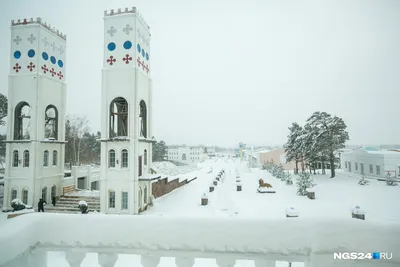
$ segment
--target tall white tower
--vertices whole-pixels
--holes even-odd
[[[11,22],[11,53],[8,86],[8,104],[6,158],[4,196],[4,206],[9,207],[12,199],[19,198],[28,205],[36,206],[39,199],[43,198],[49,203],[52,197],[61,195],[61,182],[64,175],[65,125],[64,121],[66,102],[66,86],[65,82],[66,76],[66,36],[38,18],[29,20],[25,19]]]
[[[101,200],[101,211],[108,213],[118,213],[137,214],[148,206],[151,194],[151,182],[148,174],[151,167],[152,152],[151,117],[152,97],[150,71],[150,36],[149,27],[135,7],[130,9],[105,11],[104,16],[104,57],[102,75],[102,90],[101,165],[101,178],[100,182]]]

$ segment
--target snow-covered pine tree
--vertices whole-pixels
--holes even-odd
[[[290,132],[287,138],[289,138],[284,146],[286,157],[287,162],[294,161],[295,161],[296,165],[296,174],[298,171],[298,164],[301,159],[301,154],[299,150],[300,145],[299,142],[299,135],[300,137],[302,130],[302,128],[298,123],[294,122],[296,123],[292,123],[292,126],[288,128]]]
[[[335,177],[335,163],[336,161],[334,152],[338,150],[345,147],[345,142],[350,139],[348,133],[346,130],[347,127],[344,122],[341,118],[335,116],[333,117],[329,114],[325,112],[321,112],[317,111],[307,120],[307,124],[309,124],[313,129],[318,129],[318,133],[317,135],[319,146],[322,146],[321,152],[324,152],[322,156],[327,156],[330,164],[331,172],[331,178]]]
[[[301,172],[303,173],[300,173],[297,179],[297,184],[298,188],[297,190],[297,194],[303,196],[307,195],[307,188],[311,188],[315,185],[313,179],[310,174],[306,172]]]
[[[357,183],[360,185],[368,185],[369,183],[369,181],[365,179],[365,175],[362,175],[362,176],[359,182]]]
[[[391,174],[389,171],[386,176],[387,180],[386,178],[386,184],[389,186],[396,186],[397,184],[396,177],[391,175]]]

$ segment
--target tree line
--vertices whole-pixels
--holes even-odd
[[[87,118],[83,116],[75,116],[67,115],[65,121],[65,141],[67,142],[65,145],[65,163],[78,166],[82,164],[100,164],[101,145],[99,140],[101,137],[100,131],[95,132],[90,132],[89,122]],[[153,161],[163,161],[166,154],[166,145],[164,141],[160,141],[152,145],[153,155],[152,157]],[[5,118],[7,117],[7,97],[0,93],[0,126],[6,126]],[[0,134],[0,165],[4,164],[4,160],[6,153],[6,145],[3,141],[7,139],[6,134]]]
[[[298,163],[302,163],[302,171],[305,172],[305,161],[310,168],[315,170],[318,163],[322,163],[323,174],[325,174],[325,163],[329,163],[331,172],[331,178],[335,177],[335,165],[339,160],[335,155],[338,150],[345,147],[345,142],[349,139],[349,135],[346,130],[347,126],[342,119],[336,116],[333,116],[325,112],[316,111],[307,120],[303,127],[296,122],[292,123],[291,127],[288,128],[290,132],[287,138],[287,142],[284,146],[287,161],[294,161],[296,164],[296,174],[299,170]]]

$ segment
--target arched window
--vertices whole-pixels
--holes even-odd
[[[144,194],[143,192],[144,198],[144,204],[147,204],[147,188],[148,187],[144,186]]]
[[[53,166],[57,166],[57,162],[58,158],[57,159],[58,154],[56,150],[54,150],[53,153],[52,164]]]
[[[109,152],[109,168],[115,168],[116,159],[115,156],[115,150],[111,149]]]
[[[147,151],[145,148],[144,153],[144,165],[147,166]]]
[[[139,105],[140,111],[139,115],[140,119],[140,133],[139,135],[145,138],[147,138],[147,112],[146,103],[142,100],[141,100]]]
[[[30,160],[29,155],[30,157],[29,152],[28,150],[27,150],[25,150],[23,154],[23,167],[29,167],[29,162]]]
[[[14,150],[13,153],[13,162],[12,166],[14,167],[18,167],[19,161],[19,154],[17,150]]]
[[[49,154],[48,150],[46,150],[44,151],[43,160],[43,165],[44,167],[48,167],[49,163]]]
[[[109,208],[115,208],[115,191],[112,189],[110,189],[109,192]]]
[[[109,133],[109,137],[112,138],[119,136],[128,136],[128,103],[124,98],[120,97],[118,97],[113,100],[110,104],[110,110]]]
[[[43,202],[44,200],[47,204],[47,187],[43,187],[42,192],[42,196]]]
[[[127,168],[128,166],[128,150],[124,149],[123,149],[121,153],[121,167],[123,168]]]
[[[22,202],[27,205],[28,203],[28,189],[26,188],[25,187],[22,191]]]
[[[182,160],[186,160],[186,154],[182,154]]]
[[[51,188],[51,202],[53,199],[53,197],[56,197],[56,187],[54,184]]]
[[[46,107],[45,114],[45,132],[44,137],[47,138],[53,138],[57,140],[58,136],[58,112],[56,107],[52,105],[50,105]]]
[[[14,140],[19,140],[30,139],[30,125],[31,113],[31,109],[28,103],[24,102],[20,102],[16,107],[15,109],[14,126]]]
[[[11,201],[17,198],[17,189],[16,188],[12,188],[11,193]]]

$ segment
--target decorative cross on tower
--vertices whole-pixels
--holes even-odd
[[[16,72],[18,73],[21,68],[21,67],[17,62],[13,68],[15,71]]]
[[[30,71],[31,73],[35,67],[35,66],[31,61],[30,63],[27,67]]]
[[[63,79],[63,75],[61,71],[60,70],[58,74],[57,72],[57,75],[61,81],[62,77]]]
[[[142,63],[141,64],[140,57],[138,57],[137,60],[138,66],[140,67]]]
[[[50,72],[53,78],[56,74],[56,73],[53,67],[50,71]]]
[[[47,67],[45,63],[41,68],[45,74],[46,74],[49,69]]]
[[[33,36],[35,35],[31,34],[30,35],[27,39],[32,45],[33,43],[36,39],[37,38]]]
[[[116,59],[112,56],[111,55],[109,59],[107,59],[107,63],[109,63],[109,65],[113,65],[116,61]]]
[[[147,64],[145,67],[147,74],[149,72],[149,68]]]
[[[145,71],[145,66],[144,59],[141,64],[142,64],[143,71],[144,69]]]
[[[126,54],[126,56],[121,60],[125,61],[126,64],[129,64],[129,61],[133,60],[131,59],[133,58],[128,55],[130,54]]]

